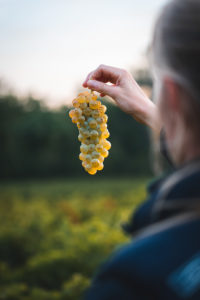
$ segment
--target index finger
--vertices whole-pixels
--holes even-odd
[[[110,82],[114,84],[116,84],[119,79],[120,79],[122,71],[120,69],[113,67],[104,65],[100,65],[98,68],[89,74],[84,82],[84,86],[87,86],[87,83],[89,79],[92,79],[103,82],[105,83]]]
[[[93,71],[89,73],[86,78],[82,85],[84,86],[82,87],[87,87],[87,83],[90,78],[91,80],[91,76],[94,71]]]

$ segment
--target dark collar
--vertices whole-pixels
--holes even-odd
[[[144,228],[151,224],[155,223],[180,214],[184,212],[193,211],[199,209],[200,212],[200,159],[197,159],[185,164],[178,168],[174,171],[167,175],[163,176],[155,181],[149,185],[148,190],[150,196],[136,211],[133,215],[129,223],[123,224],[123,228],[125,232],[133,234],[134,233],[142,228]]]

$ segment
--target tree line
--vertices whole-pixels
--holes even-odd
[[[28,96],[23,102],[16,95],[0,95],[0,179],[6,179],[56,177],[65,177],[88,176],[84,171],[78,158],[80,144],[77,138],[78,132],[76,128],[68,116],[69,107],[62,107],[57,110],[51,110],[44,106],[43,102]],[[106,103],[108,109],[107,113],[109,117],[108,126],[111,134],[110,139],[112,146],[109,157],[105,160],[105,168],[98,176],[134,176],[150,174],[151,170],[150,161],[150,141],[147,130],[143,125],[139,124],[130,117],[121,111],[114,104]]]

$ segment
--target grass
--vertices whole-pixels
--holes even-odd
[[[91,176],[88,180],[72,179],[13,182],[5,182],[0,184],[0,274],[4,274],[0,280],[0,291],[5,296],[2,298],[0,292],[0,299],[12,299],[20,300],[33,299],[69,299],[73,300],[80,299],[99,265],[118,247],[130,240],[122,233],[121,224],[127,220],[132,212],[142,200],[146,198],[145,186],[148,181],[147,178],[136,179],[132,178],[116,179],[99,179]]]

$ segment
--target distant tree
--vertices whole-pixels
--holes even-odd
[[[1,95],[0,100],[0,178],[50,177],[63,176],[81,176],[85,175],[78,158],[80,145],[77,138],[78,132],[76,128],[68,116],[68,107],[63,107],[56,111],[50,110],[41,102],[30,96],[22,101],[13,95]],[[111,175],[120,176],[125,175],[146,174],[150,172],[149,161],[149,143],[148,134],[146,128],[136,122],[130,117],[126,115],[115,106],[107,102],[109,119],[108,123],[111,134],[110,138],[112,145],[109,158],[106,159],[104,171],[98,176]]]

